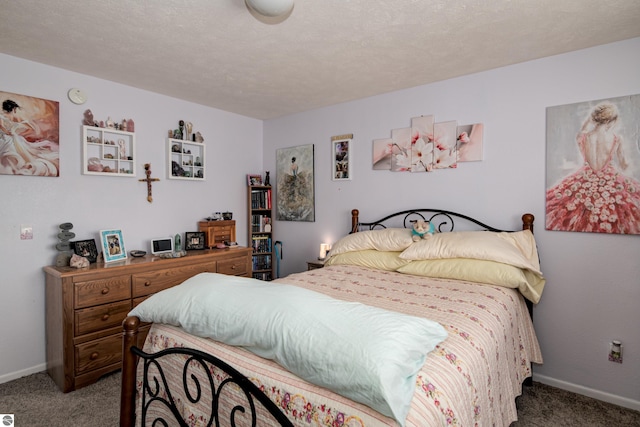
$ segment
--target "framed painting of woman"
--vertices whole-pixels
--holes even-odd
[[[640,95],[634,95],[547,108],[547,155],[546,226],[548,230],[623,234],[640,234],[640,139],[638,133],[639,125]]]
[[[0,174],[13,175],[50,176],[59,177],[59,102],[0,91]]]
[[[278,149],[276,155],[277,179],[276,203],[277,219],[285,221],[304,221],[315,222],[314,177],[314,144]]]

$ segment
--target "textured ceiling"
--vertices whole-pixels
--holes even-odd
[[[113,81],[259,119],[268,119],[552,55],[640,36],[640,0],[297,0],[293,11],[287,19],[277,24],[261,22],[250,13],[242,0],[1,0],[0,5],[0,52]]]

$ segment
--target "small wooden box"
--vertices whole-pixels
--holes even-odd
[[[220,220],[218,221],[198,221],[198,231],[204,232],[206,237],[206,248],[214,248],[218,243],[229,242],[236,242],[236,229],[235,220]]]

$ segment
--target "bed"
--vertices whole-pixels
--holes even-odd
[[[254,279],[227,279],[205,272],[151,298],[148,306],[139,305],[123,323],[123,360],[120,426],[146,425],[355,426],[508,425],[517,419],[515,399],[522,391],[522,383],[532,375],[531,363],[543,363],[531,317],[533,303],[538,303],[544,284],[533,234],[534,216],[522,215],[522,230],[501,230],[464,215],[444,210],[414,209],[393,214],[372,222],[361,222],[358,210],[352,210],[351,233],[335,244],[323,268],[295,274],[272,282],[248,283]],[[410,227],[417,218],[432,222],[437,232],[432,236],[414,240]],[[204,316],[216,326],[223,324],[234,330],[207,337],[200,324]],[[141,319],[153,322],[142,350],[138,347]],[[253,319],[255,312],[275,312],[274,319]],[[210,286],[216,287],[215,297],[197,293]],[[195,300],[207,306],[207,313],[192,307]],[[232,306],[246,286],[242,304]],[[283,293],[270,300],[274,288]],[[227,287],[234,294],[227,300]]]

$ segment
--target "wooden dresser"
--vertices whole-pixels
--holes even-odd
[[[121,323],[131,309],[152,294],[179,284],[186,279],[202,272],[216,272],[224,274],[251,277],[251,248],[238,247],[230,249],[209,249],[201,251],[191,251],[183,258],[163,259],[148,255],[141,258],[129,258],[125,261],[108,264],[98,263],[82,269],[50,266],[44,267],[46,279],[46,327],[47,369],[49,374],[64,393],[92,384],[105,374],[121,369],[122,352]]]

